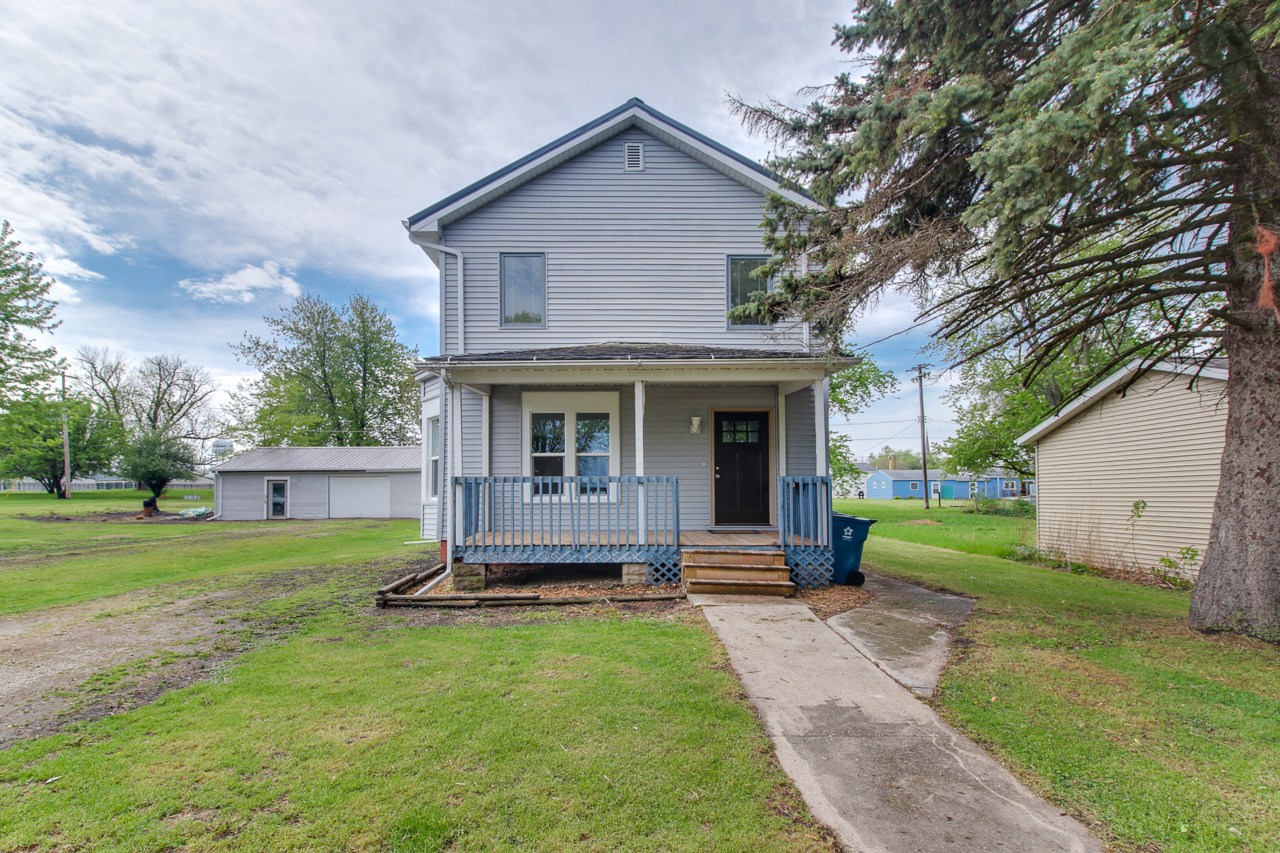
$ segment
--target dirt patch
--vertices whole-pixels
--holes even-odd
[[[64,516],[52,514],[40,515],[14,516],[22,520],[47,523],[78,523],[97,522],[104,523],[128,521],[147,524],[180,522],[185,523],[208,522],[212,516],[205,516],[198,518],[188,518],[180,516],[177,512],[166,512],[158,510],[149,518],[138,518],[140,511],[123,511],[74,516]]]
[[[929,519],[912,519],[908,520],[905,520],[899,523],[906,525],[939,525],[942,523],[935,520]]]
[[[241,645],[235,635],[245,624],[229,615],[232,601],[244,593],[240,591],[209,593],[174,601],[152,589],[53,609],[0,617],[0,748],[15,740],[47,734],[69,721],[66,711],[75,719],[96,719],[120,709],[144,704],[167,690],[198,680]]]

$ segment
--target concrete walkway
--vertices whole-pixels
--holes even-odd
[[[991,851],[1095,853],[1103,848],[1081,825],[1040,800],[979,748],[945,723],[930,709],[802,605],[789,600],[731,596],[690,596],[691,603],[698,604],[728,651],[733,666],[774,743],[781,765],[795,782],[814,815],[837,833],[849,850],[859,853],[933,853],[937,851]]]
[[[863,588],[877,596],[872,603],[833,617],[826,622],[864,655],[897,681],[925,698],[932,696],[951,651],[951,630],[960,626],[968,617],[975,603],[973,599],[934,592],[911,583],[867,573]]]

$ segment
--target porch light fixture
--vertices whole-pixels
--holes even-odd
[[[701,417],[691,417],[690,432],[692,434],[701,434]]]

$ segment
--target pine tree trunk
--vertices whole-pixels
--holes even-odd
[[[1193,593],[1189,625],[1196,630],[1237,632],[1280,643],[1280,325],[1274,312],[1257,306],[1265,275],[1262,259],[1253,249],[1253,227],[1260,223],[1280,233],[1277,211],[1261,206],[1252,211],[1241,209],[1232,226],[1237,255],[1231,271],[1244,275],[1244,284],[1227,288],[1228,312],[1254,328],[1228,323],[1224,336],[1229,363],[1228,398],[1229,408],[1219,487],[1208,549]],[[1272,87],[1256,88],[1254,105],[1267,117],[1273,133],[1255,135],[1252,146],[1240,146],[1245,195],[1273,196],[1280,159],[1280,52],[1273,49],[1261,53]],[[1280,273],[1280,253],[1271,255],[1270,271],[1273,279]]]

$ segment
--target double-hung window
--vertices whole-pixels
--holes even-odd
[[[770,289],[770,281],[751,274],[762,267],[771,259],[767,256],[729,256],[728,261],[727,308],[730,312],[753,301],[754,294],[766,292]],[[757,318],[734,319],[730,316],[728,323],[730,327],[767,326],[764,320]]]
[[[502,253],[500,257],[500,301],[501,323],[502,327],[523,328],[541,328],[546,326],[546,255],[538,253]]]
[[[428,443],[429,465],[429,495],[433,498],[438,498],[440,485],[440,417],[433,417],[428,419]]]
[[[586,478],[607,478],[619,474],[618,432],[619,426],[619,395],[615,392],[524,392],[522,403],[524,420],[525,476],[555,478],[569,477]],[[576,481],[570,494],[582,495],[608,492],[608,480]],[[562,482],[534,482],[532,495],[562,495]]]

